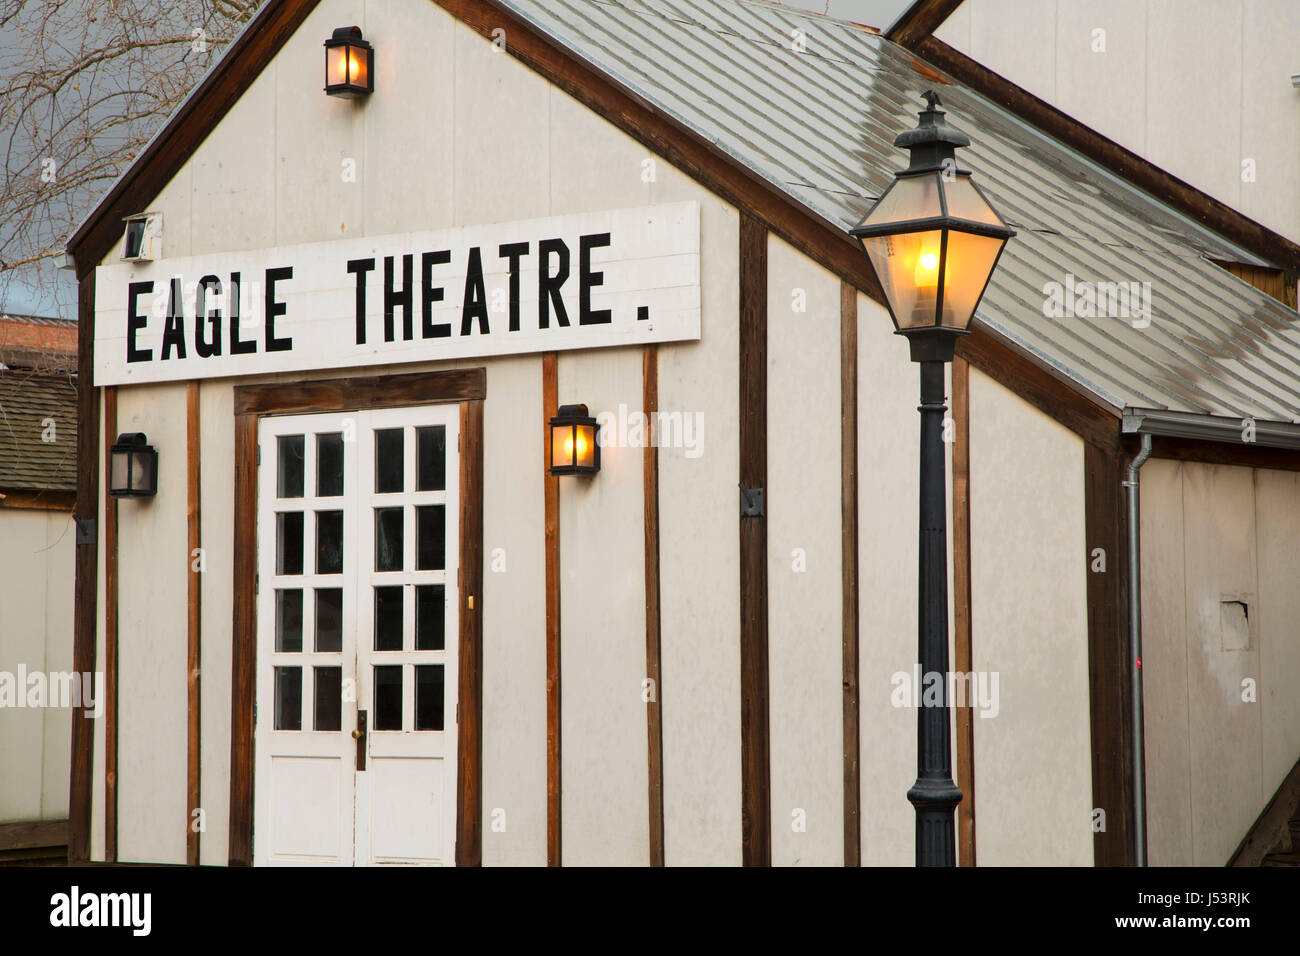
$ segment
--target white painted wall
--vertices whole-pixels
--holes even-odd
[[[18,683],[20,665],[30,675],[72,670],[74,529],[69,512],[0,507],[0,671],[12,676],[16,695],[26,703],[29,686]],[[0,710],[0,753],[4,753],[6,772],[0,775],[0,823],[68,818],[70,741],[72,714],[70,708],[7,706]]]
[[[970,372],[970,466],[972,667],[999,675],[998,710],[973,716],[977,861],[982,865],[1091,865],[1093,860],[1092,803],[1086,577],[1087,573],[1082,440],[974,368]]]
[[[914,861],[914,809],[904,796],[916,777],[916,710],[892,705],[893,676],[901,671],[910,675],[917,658],[917,572],[919,433],[919,371],[909,360],[907,342],[895,334],[887,311],[874,300],[858,296],[858,420],[860,724],[861,810],[861,861],[864,866],[912,866]]]
[[[186,804],[187,602],[190,558],[187,531],[187,446],[185,386],[168,384],[118,390],[118,432],[144,432],[158,452],[158,495],[152,499],[124,500],[118,504],[118,753],[118,857],[119,861],[184,863],[189,810]]]
[[[841,479],[840,376],[840,279],[774,236],[768,240],[767,445],[767,487],[768,615],[772,852],[773,865],[843,865],[844,859]]]
[[[1027,3],[1022,0],[966,0],[935,33],[936,37],[1160,167],[1291,239],[1300,239],[1300,91],[1292,87],[1289,77],[1300,72],[1300,6],[1289,0],[1055,0]],[[1243,180],[1243,163],[1253,159],[1255,181]],[[1104,53],[1093,49],[1104,38]]]
[[[200,836],[200,862],[205,865],[224,865],[228,859],[232,666],[232,627],[234,497],[232,463],[234,455],[233,386],[229,381],[207,381],[200,383],[199,398],[200,430],[200,542],[207,566],[201,578],[200,717],[200,802],[206,829]]]
[[[1300,677],[1300,599],[1296,593],[1296,534],[1300,532],[1300,481],[1294,473],[1157,460],[1142,469],[1143,659],[1147,752],[1148,843],[1152,865],[1224,865],[1300,755],[1300,731],[1294,689]],[[1245,600],[1249,609],[1249,644],[1238,646],[1224,626],[1225,600]]]

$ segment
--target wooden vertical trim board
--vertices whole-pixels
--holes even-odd
[[[105,552],[105,698],[103,711],[105,722],[105,863],[117,861],[118,708],[118,499],[106,496],[104,530]],[[105,474],[111,479],[111,447],[117,432],[116,387],[106,387],[104,391],[103,449]]]
[[[1098,866],[1124,866],[1133,864],[1131,675],[1128,650],[1127,513],[1123,475],[1126,458],[1084,443],[1085,526],[1086,531],[1085,562],[1089,667],[1093,808],[1105,811],[1105,830],[1094,831],[1094,864]],[[1093,571],[1095,549],[1104,551],[1105,571]]]
[[[652,682],[653,694],[647,705],[649,827],[649,859],[652,866],[664,866],[664,828],[661,648],[660,624],[658,452],[653,436],[649,435],[643,453],[643,468],[646,636],[646,677]],[[643,353],[643,409],[649,422],[653,424],[658,408],[658,346],[652,344],[645,347]]]
[[[187,676],[187,760],[186,783],[187,794],[186,833],[186,849],[187,865],[198,865],[200,857],[200,833],[195,824],[194,811],[201,807],[200,765],[201,698],[200,693],[201,643],[201,542],[200,435],[199,382],[193,381],[187,384],[187,447],[188,607]]]
[[[458,730],[457,769],[459,798],[455,855],[457,866],[480,866],[482,861],[482,793],[481,786],[482,722],[482,612],[483,504],[483,400],[460,402],[460,593],[458,675]]]
[[[233,866],[251,866],[253,858],[254,774],[254,730],[256,641],[257,469],[257,415],[238,413],[235,417],[234,458],[234,521],[232,659],[230,811],[228,863]]]
[[[739,571],[740,625],[742,816],[742,860],[746,866],[770,866],[771,856],[768,618],[766,522],[765,516],[739,517],[740,566]],[[766,487],[767,393],[767,254],[768,232],[762,222],[748,214],[742,214],[740,225],[739,272],[739,479],[750,490]],[[741,494],[737,493],[738,511]]]
[[[78,301],[78,405],[76,518],[98,525],[100,458],[100,390],[92,386],[92,364],[94,325],[94,271],[80,279]],[[90,854],[94,763],[94,721],[74,711],[71,730],[69,789],[69,862],[74,864],[88,862]],[[93,674],[97,664],[98,567],[99,538],[97,534],[93,543],[75,544],[75,587],[73,668],[77,674]]]
[[[952,364],[952,398],[951,415],[954,425],[954,438],[952,448],[953,498],[954,650],[954,671],[959,673],[973,672],[973,633],[972,628],[970,467],[969,424],[970,418],[969,363],[959,356]],[[957,842],[959,866],[976,866],[976,823],[973,709],[967,706],[956,708],[956,782],[964,798],[957,808]]]
[[[542,355],[543,405],[543,450],[546,631],[547,823],[547,866],[560,866],[562,859],[561,825],[562,821],[561,753],[560,725],[561,709],[559,507],[558,478],[549,472],[549,420],[558,410],[557,357],[553,351]]]
[[[861,866],[860,783],[859,617],[858,527],[857,364],[857,288],[842,281],[840,319],[841,398],[842,590],[843,769],[844,839],[844,865]]]

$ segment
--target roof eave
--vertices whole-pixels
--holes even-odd
[[[1243,445],[1254,445],[1300,451],[1300,424],[1283,422],[1262,421],[1249,418],[1229,418],[1221,416],[1139,408],[1124,410],[1121,430],[1125,434],[1147,434],[1154,436]],[[1252,434],[1251,440],[1244,440],[1244,434]]]

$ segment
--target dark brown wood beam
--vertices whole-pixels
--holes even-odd
[[[256,696],[256,563],[257,455],[257,415],[237,413],[234,418],[234,522],[231,726],[231,757],[228,861],[230,866],[251,866],[253,861],[254,771],[254,716]]]
[[[951,373],[952,383],[951,415],[954,431],[951,449],[953,530],[954,630],[954,651],[953,670],[957,673],[973,673],[972,590],[971,580],[970,421],[969,362],[959,357],[954,360]],[[958,707],[955,712],[956,746],[956,782],[963,796],[956,813],[958,861],[961,867],[976,866],[976,823],[977,817],[974,752],[974,710],[970,707]]]
[[[98,529],[100,446],[100,391],[92,386],[94,327],[94,298],[95,278],[93,273],[80,280],[78,294],[78,378],[77,497],[75,517]],[[94,763],[94,723],[83,714],[73,715],[71,732],[69,794],[69,863],[87,863],[90,854]],[[97,532],[93,541],[75,544],[75,572],[73,670],[80,674],[94,674],[97,668],[98,573],[99,537]]]
[[[195,813],[202,813],[200,778],[201,701],[200,686],[201,657],[201,587],[204,558],[201,549],[201,474],[199,383],[193,380],[186,385],[187,427],[187,526],[189,571],[188,580],[187,633],[187,750],[186,777],[187,806],[186,821],[186,863],[197,866],[200,861],[200,843],[201,833]]]
[[[559,512],[558,478],[550,473],[549,462],[550,450],[549,437],[543,442],[543,457],[545,579],[547,782],[547,866],[559,867],[562,863],[561,708],[561,666]],[[542,356],[543,436],[549,436],[549,420],[558,413],[557,353],[549,352]]]
[[[742,859],[745,866],[771,866],[768,612],[766,519],[763,515],[739,518],[740,556],[739,579],[740,617],[742,821]],[[767,445],[767,229],[761,221],[749,215],[740,216],[739,283],[740,322],[739,339],[739,480],[748,489],[765,489]]]
[[[649,837],[649,858],[651,866],[665,866],[664,823],[660,600],[659,502],[658,479],[658,449],[653,441],[647,440],[643,454],[644,543],[646,634],[646,677],[651,683],[651,697],[647,702]],[[643,410],[651,424],[658,410],[658,345],[652,344],[643,348]]]
[[[890,27],[884,34],[887,38],[908,48],[929,37],[961,4],[964,0],[916,0],[904,12],[893,25],[881,24],[881,28]]]
[[[69,844],[71,831],[68,819],[51,821],[12,822],[0,824],[0,851],[13,851],[65,846]],[[74,715],[74,719],[79,719],[79,715]]]
[[[77,499],[76,492],[52,491],[12,490],[0,489],[0,508],[12,510],[19,509],[60,511],[75,512]]]
[[[322,379],[313,381],[255,386],[242,386],[235,389],[235,414],[304,413],[420,403],[482,400],[486,394],[486,370],[482,367],[368,377]]]
[[[858,433],[857,289],[848,283],[841,283],[841,344],[841,512],[842,596],[843,772],[844,862],[846,866],[861,866],[861,830],[859,662],[860,658],[859,637],[860,615],[859,604]]]
[[[1262,446],[1251,443],[1229,443],[1159,436],[1152,436],[1152,457],[1235,466],[1291,471],[1300,471],[1300,450]],[[1125,436],[1125,445],[1130,454],[1137,450],[1136,436]]]
[[[118,498],[107,497],[105,507],[104,535],[105,545],[105,682],[103,714],[105,723],[105,863],[117,862],[118,844],[118,665],[119,661],[118,634],[119,609],[118,602]],[[116,387],[104,388],[103,429],[103,465],[105,474],[111,476],[111,446],[117,435]]]
[[[458,744],[457,757],[458,803],[455,857],[457,866],[480,866],[482,862],[482,733],[483,720],[482,681],[482,622],[484,417],[482,400],[471,400],[460,404],[460,598],[458,661]]]
[[[1134,864],[1131,684],[1127,605],[1128,595],[1127,509],[1123,484],[1127,457],[1084,443],[1085,536],[1086,592],[1089,670],[1093,808],[1105,812],[1104,829],[1094,828],[1094,864],[1098,866],[1124,866]]]

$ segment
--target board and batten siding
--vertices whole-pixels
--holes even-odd
[[[778,238],[768,237],[767,480],[764,502],[767,522],[769,691],[772,865],[843,865],[844,859],[843,708],[840,422],[840,279]]]
[[[1148,838],[1151,865],[1224,866],[1300,754],[1300,709],[1293,690],[1300,680],[1300,647],[1296,640],[1300,600],[1295,584],[1300,565],[1295,542],[1300,536],[1300,476],[1292,472],[1154,459],[1141,472],[1143,663],[1146,715]]]
[[[72,668],[72,604],[67,598],[73,567],[74,528],[71,513],[58,510],[32,510],[0,506],[0,660],[0,673],[11,675],[16,696],[26,697],[29,686],[18,683],[19,667],[24,666],[28,675],[71,672]],[[36,707],[14,706],[4,708],[0,722],[0,750],[12,772],[0,775],[0,823],[66,819],[68,815],[68,778],[72,709],[67,707]]]
[[[973,715],[975,776],[977,781],[976,844],[979,865],[1093,865],[1089,674],[1087,620],[1083,441],[1071,432],[973,368],[970,372],[970,464],[972,665],[975,671],[998,675],[997,716]],[[1107,556],[1108,573],[1115,573],[1119,556]]]
[[[427,0],[323,0],[148,207],[161,212],[167,258],[696,200],[701,206],[703,334],[700,343],[660,347],[660,409],[704,416],[703,455],[690,458],[682,447],[660,449],[661,534],[665,850],[668,863],[739,863],[740,811],[736,452],[738,218],[735,210]],[[546,863],[546,703],[541,358],[535,355],[202,381],[200,385],[202,543],[208,568],[202,580],[201,795],[207,828],[199,843],[202,863],[226,863],[230,774],[233,387],[239,384],[486,366],[484,528],[483,861],[488,864]],[[646,718],[640,692],[645,665],[641,449],[610,449],[595,483],[561,482],[562,651],[565,862],[643,863],[647,858]],[[184,385],[119,387],[118,430],[143,430],[160,450],[159,498],[119,506],[119,860],[185,861],[185,632],[186,570]],[[560,359],[560,400],[591,403],[593,412],[641,409],[641,349],[578,352]],[[326,96],[320,91],[321,41],[340,23],[357,23],[384,54],[377,58],[376,94],[361,105]],[[97,721],[92,786],[92,860],[105,858],[104,721]],[[100,535],[98,661],[104,666],[105,555]],[[603,654],[607,670],[590,670],[588,652]],[[502,549],[505,572],[493,571],[494,549]],[[622,762],[612,779],[606,762],[613,751]],[[158,555],[176,554],[173,571]],[[117,264],[116,248],[101,263]]]

